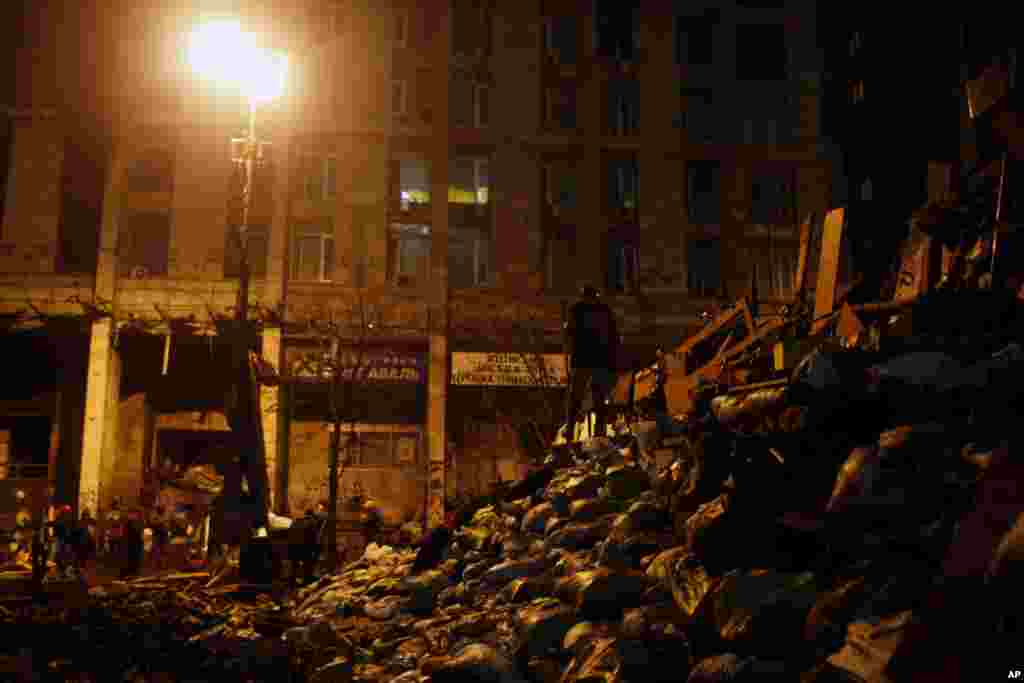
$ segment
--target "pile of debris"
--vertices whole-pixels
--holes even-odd
[[[281,641],[283,610],[273,596],[241,584],[210,586],[211,575],[205,571],[145,577],[131,581],[115,581],[84,591],[73,591],[77,582],[63,582],[68,590],[59,596],[50,591],[45,600],[30,599],[0,603],[0,628],[4,635],[0,652],[0,674],[21,674],[24,678],[2,678],[6,680],[38,680],[32,676],[50,676],[57,680],[134,681],[223,680],[289,680],[293,669],[286,644]]]
[[[435,530],[418,551],[372,546],[363,559],[299,592],[288,608],[301,624],[282,634],[291,648],[306,647],[305,673],[315,681],[528,681],[538,683],[765,679],[815,681],[960,680],[980,680],[992,666],[1003,678],[1020,643],[1015,621],[1023,606],[1012,584],[1024,547],[1024,499],[1020,491],[1024,465],[1012,447],[1024,362],[1024,350],[1003,338],[1001,348],[963,347],[881,354],[848,349],[814,350],[782,387],[704,397],[685,425],[688,435],[671,465],[652,475],[634,463],[635,440],[602,438],[553,450],[545,466],[478,509],[463,512],[457,528]]]

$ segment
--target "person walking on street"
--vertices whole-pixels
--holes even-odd
[[[163,506],[157,505],[150,516],[148,527],[152,530],[152,565],[154,569],[161,571],[167,568],[167,556],[169,535],[168,524]]]
[[[103,552],[111,558],[120,558],[120,547],[124,534],[124,522],[120,507],[120,500],[115,498],[107,515],[103,543]]]
[[[607,423],[607,410],[606,401],[615,383],[619,337],[614,313],[608,305],[599,299],[598,291],[591,285],[583,286],[582,299],[571,308],[565,326],[571,358],[571,368],[567,406],[567,439],[572,440],[576,423],[580,417],[585,393],[589,387],[596,416],[596,435],[605,435]]]

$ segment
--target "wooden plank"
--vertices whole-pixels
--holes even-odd
[[[794,299],[797,301],[801,300],[806,289],[806,285],[812,229],[812,221],[813,217],[810,213],[802,223],[800,230],[799,242],[798,263],[797,271],[795,276],[794,289],[795,294]]]
[[[825,219],[815,300],[814,317],[817,321],[810,333],[817,334],[829,323],[828,319],[817,320],[832,313],[835,303],[836,287],[840,262],[844,217],[844,208],[837,208],[829,212]]]

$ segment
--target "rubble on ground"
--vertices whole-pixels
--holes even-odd
[[[426,681],[623,682],[633,680],[901,680],[890,673],[917,661],[961,616],[935,606],[934,595],[975,595],[978,608],[959,629],[970,628],[953,653],[965,671],[977,673],[998,660],[974,652],[977,642],[1011,642],[1015,608],[988,595],[1018,571],[1022,533],[1010,530],[1024,506],[1018,493],[995,502],[998,480],[1015,477],[1014,415],[1024,358],[1012,338],[1000,348],[924,354],[920,350],[883,354],[826,346],[812,353],[783,386],[717,396],[706,415],[689,416],[696,425],[672,462],[652,477],[628,455],[635,442],[625,437],[562,447],[547,460],[555,469],[474,511],[430,563],[414,570],[414,550],[375,548],[360,561],[300,591],[290,606],[300,632],[326,624],[348,659],[343,680]],[[963,539],[956,533],[972,524],[989,528],[986,538]],[[953,592],[944,562],[969,578]]]

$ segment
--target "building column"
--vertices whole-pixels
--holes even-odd
[[[88,508],[97,519],[102,515],[100,504],[108,502],[102,497],[104,483],[114,459],[112,450],[107,456],[106,451],[117,447],[116,422],[121,374],[120,360],[114,347],[115,317],[104,317],[93,322],[86,356],[85,399],[81,451],[78,468],[77,512]],[[116,294],[118,226],[119,222],[122,177],[126,158],[131,152],[121,139],[115,142],[104,190],[103,210],[94,291],[97,300],[113,302]]]
[[[86,386],[85,412],[77,510],[89,509],[95,516],[100,509],[100,503],[106,503],[103,488],[109,477],[114,455],[111,449],[116,446],[116,423],[121,373],[120,360],[113,346],[113,335],[114,321],[110,318],[103,318],[92,323]]]
[[[270,309],[282,308],[286,305],[288,270],[289,227],[290,216],[289,190],[293,173],[292,134],[295,124],[294,110],[289,108],[284,112],[281,139],[273,140],[275,149],[274,162],[273,210],[269,235],[265,289],[262,303]],[[288,442],[280,438],[282,403],[280,386],[260,386],[260,405],[268,488],[268,504],[271,510],[282,513],[286,504],[279,495],[282,479],[281,466],[288,461],[284,451]],[[262,359],[279,373],[283,373],[283,335],[281,327],[265,327],[262,332]]]
[[[427,443],[427,450],[429,458],[428,521],[429,528],[436,528],[444,523],[445,510],[444,505],[446,489],[446,451],[447,445],[446,410],[448,371],[448,338],[444,333],[431,332],[430,337],[430,346],[428,364]]]
[[[428,516],[427,523],[431,529],[444,524],[445,511],[447,430],[446,425],[446,408],[448,373],[448,317],[449,284],[448,271],[449,236],[449,217],[447,197],[449,176],[449,63],[451,51],[449,12],[449,2],[437,2],[435,19],[438,27],[430,47],[436,67],[432,73],[433,137],[430,145],[431,171],[431,208],[432,228],[430,262],[430,286],[427,294],[429,329],[427,428],[427,448],[429,460]]]
[[[281,423],[281,390],[279,386],[270,386],[262,385],[260,389],[260,404],[264,441],[265,459],[268,481],[268,504],[270,509],[281,512],[278,491],[281,478],[278,464],[287,461],[280,452],[282,443],[279,434]],[[262,334],[262,353],[264,360],[276,369],[280,369],[282,354],[282,333],[280,328],[266,328]]]

